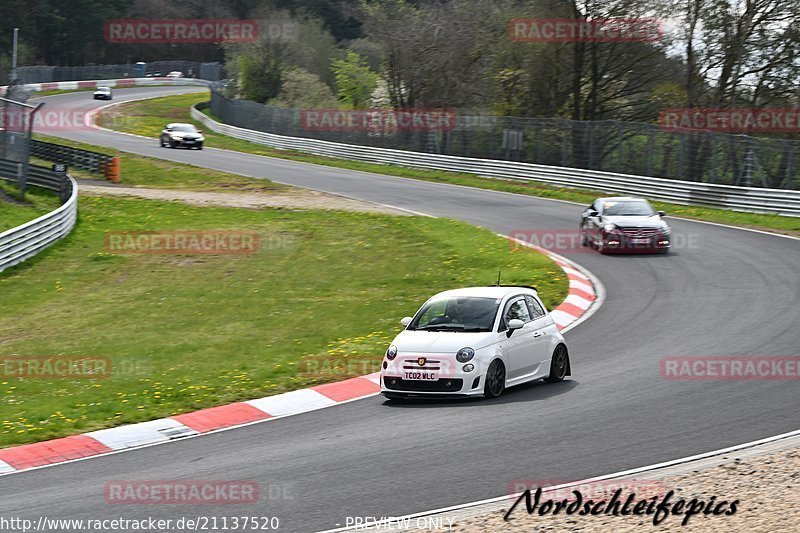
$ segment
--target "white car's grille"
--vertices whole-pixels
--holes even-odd
[[[442,367],[442,361],[424,358],[415,358],[417,359],[407,359],[403,361],[403,370],[440,370]],[[424,364],[420,364],[421,359],[424,359]]]

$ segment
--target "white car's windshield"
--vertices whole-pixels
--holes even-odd
[[[652,216],[656,214],[653,208],[647,202],[641,201],[622,201],[618,202],[604,202],[603,215],[606,216]]]
[[[409,325],[408,330],[441,331],[486,332],[491,331],[500,301],[500,299],[481,297],[445,297],[431,300],[424,305]]]

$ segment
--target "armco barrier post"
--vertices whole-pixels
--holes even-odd
[[[116,183],[120,182],[120,157],[112,157],[110,162],[106,168],[106,176],[111,182]]]

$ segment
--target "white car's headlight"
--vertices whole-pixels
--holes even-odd
[[[397,356],[398,351],[396,345],[392,345],[387,349],[386,354],[387,359],[392,360]]]
[[[613,232],[617,232],[617,227],[613,224],[606,224],[604,227],[604,231],[611,233]]]
[[[469,347],[466,347],[461,349],[457,352],[456,357],[457,361],[462,362],[460,363],[465,363],[469,361],[474,357],[475,353],[473,349]]]

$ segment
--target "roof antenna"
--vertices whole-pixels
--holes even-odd
[[[500,287],[501,279],[501,270],[498,270],[497,287]]]

